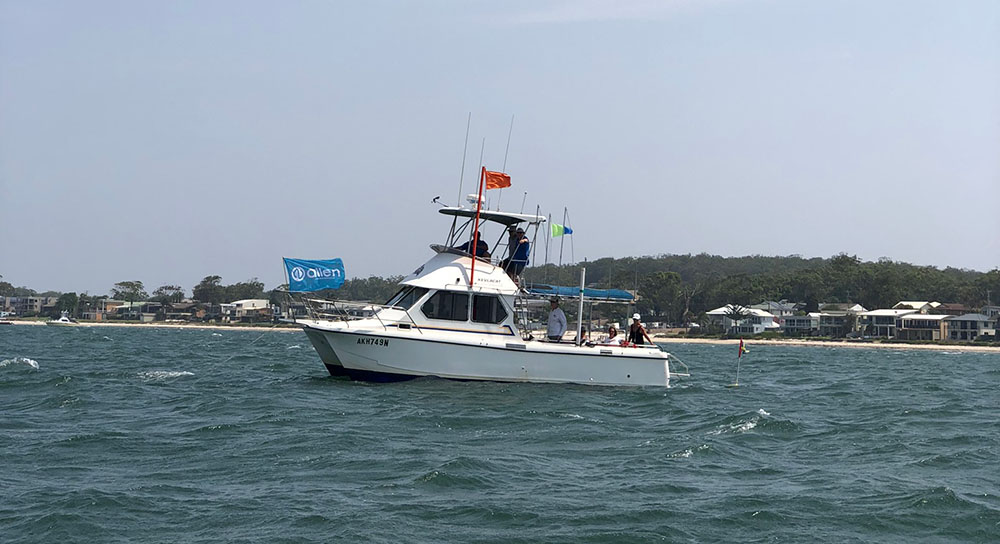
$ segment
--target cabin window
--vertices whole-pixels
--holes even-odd
[[[472,317],[472,321],[480,323],[492,323],[497,324],[502,322],[506,318],[508,314],[499,297],[492,295],[474,295]]]
[[[469,295],[465,293],[459,293],[447,291],[438,291],[426,302],[421,306],[421,310],[426,317],[433,319],[460,321],[466,321],[468,318],[468,311]]]
[[[428,290],[424,288],[414,287],[404,287],[393,296],[385,305],[405,309],[409,309],[422,297],[426,294]]]

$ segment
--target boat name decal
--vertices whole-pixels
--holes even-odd
[[[370,345],[384,346],[388,346],[390,340],[383,338],[365,337],[361,337],[357,339],[357,344]]]

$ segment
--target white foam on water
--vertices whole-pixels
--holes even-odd
[[[0,362],[0,368],[6,367],[12,365],[18,364],[22,364],[26,365],[30,367],[34,370],[38,370],[39,366],[38,362],[32,359],[24,357],[15,357],[11,359],[5,359]]]
[[[302,347],[302,346],[297,344],[295,345],[291,345],[286,348],[287,349],[301,349]]]
[[[216,333],[214,332],[210,334],[213,336],[218,337],[224,336],[220,333]]]
[[[185,376],[193,376],[194,373],[186,371],[147,371],[138,373],[138,377],[144,380],[151,381],[158,381],[168,379],[177,378]]]
[[[103,336],[102,339],[109,341],[113,341],[113,339],[108,336]]]
[[[762,416],[770,416],[771,414],[767,412],[763,409],[758,409],[757,413]]]
[[[709,447],[706,443],[695,448],[689,448],[682,451],[682,452],[671,454],[670,457],[679,458],[690,458],[695,452],[707,450]]]

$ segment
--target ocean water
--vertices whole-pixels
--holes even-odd
[[[330,378],[302,332],[278,332],[0,326],[0,542],[982,542],[1000,542],[1000,354],[753,345],[743,362],[739,389],[725,388],[735,375],[735,346],[668,345],[690,365],[693,376],[667,389],[455,382],[430,378],[394,384],[369,384]]]

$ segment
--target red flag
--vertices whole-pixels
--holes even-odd
[[[501,172],[485,171],[485,190],[504,188],[511,186],[510,176]]]

